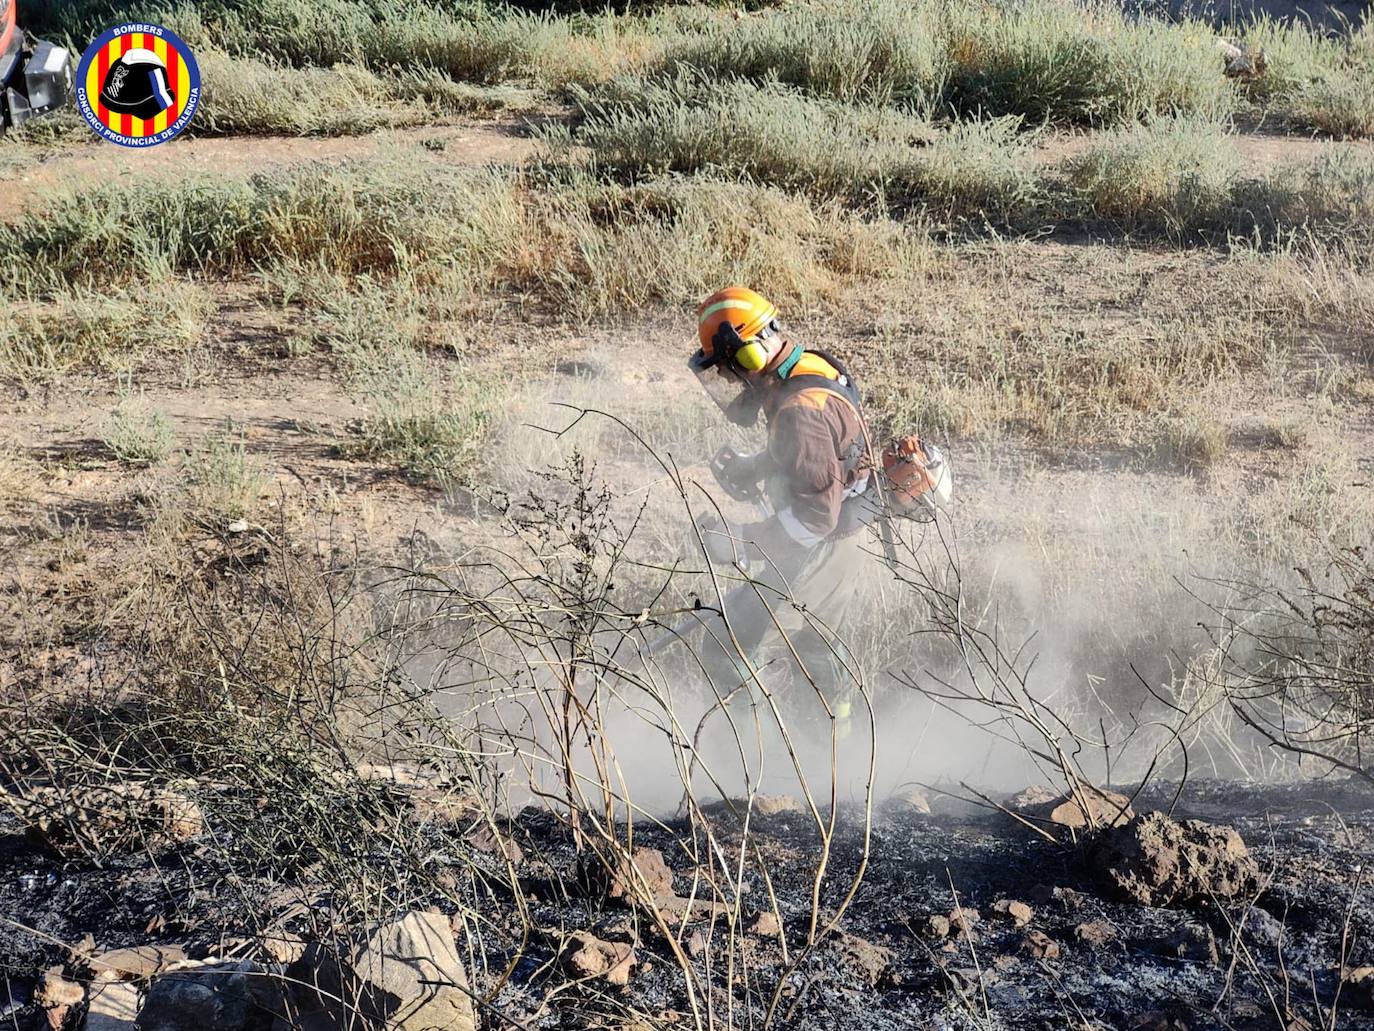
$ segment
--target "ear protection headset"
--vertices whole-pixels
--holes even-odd
[[[712,342],[716,353],[724,360],[747,371],[758,371],[766,366],[771,357],[771,350],[766,343],[777,331],[776,322],[768,324],[753,340],[746,342],[740,337],[737,328],[728,321],[724,321],[717,329]]]

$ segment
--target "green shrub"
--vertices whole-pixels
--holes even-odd
[[[171,422],[164,413],[148,407],[141,394],[123,397],[101,426],[101,440],[117,460],[124,465],[139,466],[154,465],[165,460],[171,453],[175,437],[174,429]]]
[[[1240,171],[1240,157],[1224,125],[1197,118],[1165,118],[1115,131],[1095,141],[1083,155],[1069,164],[1070,183],[1086,210],[1096,217],[1119,221],[1129,226],[1147,225],[1178,233],[1213,227],[1224,222],[1229,212],[1232,191]]]
[[[270,481],[262,460],[249,453],[242,435],[235,435],[231,426],[222,431],[213,434],[187,454],[182,472],[191,512],[205,519],[238,519],[250,514]]]
[[[899,105],[923,110],[935,104],[944,90],[948,61],[942,42],[940,6],[905,3],[898,0],[833,0],[785,7],[779,11],[763,13],[685,42],[670,54],[670,62],[715,80],[739,76],[760,82],[779,81],[818,96],[844,101]]]
[[[1347,71],[1322,80],[1308,87],[1292,100],[1288,110],[1289,118],[1299,125],[1342,139],[1356,139],[1374,137],[1374,63],[1358,71]]]
[[[492,383],[469,374],[453,375],[445,390],[436,383],[436,373],[414,351],[377,352],[369,367],[362,369],[355,378],[360,401],[369,410],[357,426],[356,437],[343,441],[342,450],[350,456],[381,459],[394,463],[416,477],[431,480],[444,487],[470,484],[480,470],[493,418],[499,406],[499,397]]]
[[[19,278],[82,282],[156,278],[174,270],[227,273],[266,267],[283,260],[311,261],[341,272],[393,271],[427,261],[478,269],[509,249],[519,221],[513,182],[499,171],[385,160],[300,166],[264,172],[245,180],[209,175],[177,180],[118,180],[61,189],[50,198],[40,217],[26,220],[21,230],[0,239],[0,267]]]
[[[1017,137],[1015,119],[960,124],[939,134],[923,119],[879,107],[851,105],[811,98],[788,89],[736,81],[710,84],[682,75],[665,83],[623,79],[594,94],[575,90],[582,118],[574,138],[589,149],[600,167],[631,173],[718,171],[792,189],[853,198],[888,196],[898,202],[925,207],[943,218],[989,217],[1004,222],[1028,208],[1036,196],[1036,172],[1025,146]],[[816,145],[818,135],[827,139],[824,148]]]
[[[1268,243],[1304,238],[1345,244],[1365,253],[1374,241],[1374,157],[1362,145],[1346,144],[1329,146],[1315,162],[1282,164],[1259,178],[1240,182],[1236,188],[1232,229],[1237,235]]]
[[[1194,22],[1174,25],[1149,19],[1127,21],[1118,6],[1070,3],[1059,0],[1029,0],[1014,6],[955,4],[949,10],[949,44],[953,66],[949,99],[962,110],[1023,115],[1034,121],[1110,126],[1159,114],[1221,115],[1233,109],[1234,89],[1221,72],[1212,30]]]

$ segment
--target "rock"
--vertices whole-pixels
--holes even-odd
[[[753,799],[752,809],[755,814],[762,816],[773,816],[785,814],[798,814],[803,815],[808,813],[808,809],[802,801],[790,796],[780,795],[756,795]],[[747,799],[736,803],[742,813],[748,804]]]
[[[891,813],[898,816],[930,815],[932,811],[928,797],[920,788],[913,785],[909,785],[898,789],[888,798],[884,807]]]
[[[1070,888],[1038,884],[1031,889],[1028,894],[1032,901],[1038,905],[1044,906],[1056,903],[1067,912],[1081,908],[1084,898],[1082,894]]]
[[[693,920],[714,917],[727,917],[731,911],[731,907],[723,901],[710,900],[703,898],[690,899],[675,895],[659,895],[653,901],[654,909],[660,914],[669,927],[678,927]]]
[[[632,858],[617,857],[614,868],[608,872],[604,868],[598,871],[599,876],[595,878],[608,899],[635,899],[646,888],[650,897],[673,896],[673,875],[660,850],[642,847],[634,849]]]
[[[1019,951],[1035,959],[1059,959],[1061,954],[1060,945],[1043,932],[1036,930],[1030,930],[1025,933],[1020,942]]]
[[[1260,869],[1235,829],[1192,820],[1177,822],[1157,811],[1138,817],[1125,826],[1106,831],[1093,846],[1091,863],[1112,891],[1142,905],[1158,907],[1207,903],[1214,899],[1231,899],[1257,891]]]
[[[1267,58],[1263,48],[1250,53],[1226,40],[1218,38],[1215,42],[1224,62],[1226,76],[1231,77],[1252,78],[1263,74],[1267,66]]]
[[[520,865],[524,859],[523,849],[508,835],[502,833],[485,820],[477,825],[465,838],[466,842],[477,851],[498,856],[514,865]]]
[[[62,859],[93,855],[106,856],[121,852],[156,850],[191,839],[204,831],[204,818],[198,805],[186,795],[169,787],[133,783],[64,789],[49,787],[29,788],[6,800],[26,823],[25,833],[39,846]]]
[[[138,1031],[267,1031],[276,1015],[283,1013],[280,982],[265,968],[249,961],[198,964],[160,975],[152,980],[137,1019]]]
[[[1081,943],[1090,947],[1102,947],[1115,940],[1117,936],[1116,928],[1111,924],[1102,920],[1079,923],[1074,929],[1074,936]]]
[[[65,1031],[79,1026],[86,993],[82,985],[63,976],[62,966],[53,966],[41,975],[33,992],[32,1003],[41,1013],[41,1026],[49,1031]]]
[[[96,981],[91,987],[89,1004],[84,1031],[134,1031],[136,1019],[139,1013],[140,991],[136,984],[124,981]]]
[[[993,911],[1010,919],[1016,928],[1024,927],[1032,920],[1034,912],[1030,906],[1021,901],[1009,899],[1000,899],[993,904]]]
[[[948,915],[949,924],[952,930],[967,936],[971,935],[973,927],[980,923],[982,919],[978,909],[965,906],[952,909]]]
[[[288,965],[301,959],[306,949],[306,943],[300,936],[286,930],[274,930],[265,932],[257,937],[256,944],[265,956],[275,962]]]
[[[1006,807],[1014,812],[1020,813],[1030,808],[1040,806],[1060,798],[1060,793],[1044,785],[1032,785],[1009,797],[1005,803]]]
[[[165,971],[170,967],[187,959],[184,949],[175,945],[146,945],[109,951],[90,957],[87,961],[91,975],[114,980],[145,980]]]
[[[359,1021],[376,1023],[398,1031],[424,1031],[431,1028],[474,1031],[476,1019],[465,970],[448,919],[438,914],[410,910],[345,942],[309,944],[300,959],[287,968],[293,1027],[306,1031],[339,1031],[357,1027]]]
[[[782,931],[782,925],[777,915],[771,911],[764,911],[759,914],[748,928],[748,932],[757,936],[775,938],[781,937]]]
[[[1161,942],[1162,950],[1165,954],[1189,961],[1217,965],[1219,961],[1217,942],[1212,931],[1203,925],[1191,922],[1181,924]]]
[[[942,940],[948,937],[951,931],[951,923],[948,917],[936,914],[927,917],[921,926],[922,935],[931,940]]]
[[[895,983],[896,979],[892,972],[893,954],[891,950],[846,932],[838,931],[834,933],[834,941],[843,963],[871,987]]]
[[[686,948],[689,955],[693,958],[698,958],[707,951],[708,944],[707,939],[701,930],[696,930],[691,935],[688,940]]]
[[[1241,924],[1243,933],[1249,937],[1253,943],[1267,949],[1278,948],[1284,936],[1284,924],[1266,911],[1252,906],[1246,911]]]
[[[628,982],[633,968],[639,961],[630,944],[603,941],[587,931],[575,931],[570,937],[561,954],[563,965],[570,974],[579,979],[602,978],[612,985],[625,986]]]
[[[1075,832],[1093,828],[1123,825],[1134,816],[1128,796],[1084,784],[1077,791],[1059,795],[1047,800],[1010,808],[1032,822],[1045,823]]]

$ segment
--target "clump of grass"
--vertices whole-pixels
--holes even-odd
[[[434,482],[445,488],[472,483],[481,468],[493,417],[499,401],[490,381],[467,374],[452,376],[445,390],[436,380],[436,373],[415,352],[389,352],[373,356],[375,360],[355,377],[360,401],[369,409],[358,425],[355,439],[345,440],[340,448],[349,456],[384,460],[395,464],[415,477]]]
[[[1031,120],[1107,127],[1160,114],[1182,113],[1216,117],[1233,110],[1236,91],[1220,73],[1212,29],[1199,23],[1170,24],[1152,19],[1128,20],[1117,5],[1033,0],[1015,5],[954,4],[949,9],[949,47],[953,64],[949,100],[967,111],[1021,114]]]
[[[942,218],[986,217],[1005,221],[1029,208],[1038,193],[1036,169],[1012,119],[960,124],[941,134],[924,119],[879,107],[850,105],[812,98],[788,89],[739,81],[712,84],[683,74],[667,82],[619,81],[606,91],[576,93],[582,117],[574,139],[591,151],[599,167],[630,173],[715,171],[808,192],[862,199],[884,196],[930,209]],[[817,148],[817,133],[823,134],[829,145]]]
[[[1374,242],[1374,156],[1357,145],[1331,145],[1314,162],[1281,164],[1261,177],[1241,181],[1236,187],[1233,208],[1233,230],[1237,235],[1268,243],[1295,241],[1329,242],[1353,248],[1352,256],[1363,262],[1358,254]]]
[[[198,286],[173,280],[135,290],[105,293],[80,286],[22,300],[17,295],[13,304],[0,309],[0,377],[26,382],[47,382],[75,369],[127,370],[149,356],[182,353],[200,339],[214,309],[207,293]]]
[[[1158,452],[1161,461],[1178,466],[1189,472],[1204,472],[1217,466],[1228,454],[1230,447],[1230,435],[1226,427],[1210,417],[1194,413],[1171,419],[1166,423]]]
[[[1303,90],[1292,102],[1288,110],[1289,117],[1301,125],[1341,139],[1358,139],[1374,137],[1374,62],[1360,69],[1352,69],[1322,80]]]
[[[775,185],[834,194],[860,195],[893,174],[910,158],[913,146],[934,136],[934,130],[922,117],[902,115],[880,107],[859,107],[811,98],[787,88],[757,86],[744,81],[712,83],[689,73],[665,81],[619,80],[606,90],[574,92],[582,120],[574,138],[591,151],[598,165],[613,171],[643,173],[686,172],[713,169]],[[827,146],[817,147],[818,134],[827,140]]]
[[[123,396],[103,423],[100,433],[102,442],[120,464],[132,466],[149,466],[163,462],[172,453],[175,437],[174,426],[165,414],[148,406],[141,394]]]
[[[1246,28],[1243,38],[1244,47],[1253,54],[1264,53],[1260,73],[1242,83],[1247,96],[1257,104],[1270,108],[1296,128],[1313,130],[1346,140],[1374,136],[1374,41],[1374,34],[1368,25],[1348,36],[1331,35],[1297,21],[1286,23],[1270,18],[1260,18]]]
[[[263,462],[248,451],[244,437],[230,426],[211,435],[187,454],[182,471],[188,500],[193,513],[204,519],[238,519],[251,514],[269,481]]]
[[[1218,225],[1227,218],[1233,188],[1240,173],[1240,156],[1224,127],[1209,120],[1186,117],[1160,119],[1118,130],[1095,141],[1085,153],[1070,164],[1069,176],[1072,187],[1092,216],[1124,222],[1127,226],[1150,225],[1176,234]]]
[[[750,282],[779,302],[802,303],[833,295],[855,280],[907,275],[925,266],[934,248],[923,231],[883,216],[865,218],[841,202],[813,202],[778,189],[699,177],[658,180],[626,188],[572,170],[533,195],[535,205],[529,216],[533,238],[520,268],[512,270],[518,284],[543,294],[554,309],[566,317],[589,318],[697,296],[724,282]]]
[[[736,24],[692,38],[670,51],[669,62],[715,80],[739,76],[763,83],[777,80],[819,97],[927,110],[937,103],[944,90],[948,67],[939,7],[885,0],[869,3],[839,0],[835,2],[801,4],[753,15]]]
[[[113,181],[98,187],[65,187],[50,196],[39,217],[24,221],[22,230],[0,239],[0,269],[20,282],[52,283],[156,279],[176,270],[233,274],[287,260],[310,261],[344,273],[395,271],[425,261],[479,269],[510,248],[520,225],[513,178],[496,170],[457,168],[399,160],[313,164],[241,178],[201,176],[178,180]]]
[[[258,59],[230,56],[218,51],[203,50],[197,54],[208,88],[191,130],[200,135],[235,134],[357,135],[382,128],[427,124],[449,113],[483,113],[530,105],[528,94],[512,87],[481,87],[453,81],[429,68],[385,77],[359,65],[337,65],[330,68],[298,68],[277,66]]]

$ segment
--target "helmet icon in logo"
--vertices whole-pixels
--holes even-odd
[[[101,104],[112,111],[144,119],[150,119],[176,105],[176,98],[169,86],[165,61],[150,49],[139,48],[129,50],[110,66],[103,83],[100,95]]]

